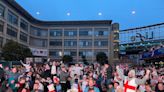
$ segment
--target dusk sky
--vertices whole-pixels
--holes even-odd
[[[144,26],[164,22],[164,0],[16,0],[18,3],[34,17],[40,20],[53,21],[58,21],[87,20],[112,20],[114,24],[116,22],[120,24],[120,29],[127,29],[131,28]]]

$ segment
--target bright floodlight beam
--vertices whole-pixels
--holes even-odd
[[[40,15],[40,12],[36,12],[37,15]]]
[[[100,16],[103,14],[100,12],[97,14]]]
[[[130,13],[135,14],[136,14],[136,11],[133,11]]]
[[[72,14],[68,13],[67,12],[67,16],[70,16]]]

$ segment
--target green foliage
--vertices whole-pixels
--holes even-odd
[[[69,55],[65,55],[62,57],[62,61],[65,62],[72,62],[73,61],[73,57]]]
[[[97,52],[96,58],[97,62],[102,63],[100,64],[106,63],[107,59],[108,59],[107,55],[103,52],[99,52],[98,54]]]
[[[86,60],[86,56],[83,56],[81,57],[83,62],[84,62],[88,61]]]
[[[13,41],[10,41],[8,42],[3,46],[2,51],[2,55],[5,60],[10,61],[23,60],[27,57],[31,57],[32,55],[32,54],[29,48],[22,45],[18,43]]]

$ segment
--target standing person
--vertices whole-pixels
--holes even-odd
[[[156,92],[164,92],[164,86],[163,82],[159,82],[156,87]]]
[[[87,80],[88,81],[86,74],[85,76],[84,74],[82,81],[81,80],[82,84],[82,88],[83,92],[84,92],[84,91],[88,84]]]
[[[15,68],[15,67],[10,70],[12,71],[6,70],[3,69],[3,66],[0,66],[2,68],[5,72],[7,74],[8,78],[8,82],[9,86],[13,91],[13,92],[17,92],[16,82],[18,82],[18,78],[21,74],[17,72],[17,68]]]
[[[100,92],[99,88],[95,87],[94,84],[95,86],[95,81],[93,79],[89,79],[88,83],[88,87],[85,88],[85,91],[82,92]]]
[[[30,72],[31,67],[30,62],[27,62],[26,64],[22,62],[24,61],[20,60],[21,64],[26,68],[26,72]]]
[[[66,92],[68,88],[67,87],[66,82],[69,75],[69,74],[66,69],[65,66],[62,66],[61,69],[60,78],[60,82],[62,87],[62,91],[65,92]]]
[[[75,66],[73,68],[74,74],[78,74],[76,75],[80,76],[81,72],[83,69],[83,67],[80,67],[79,64],[75,64]]]
[[[129,70],[128,65],[126,65],[124,71],[124,75],[127,76],[128,76],[128,74]]]
[[[136,78],[135,75],[135,70],[131,70],[128,72],[128,76],[125,76],[123,73],[122,71],[121,73],[122,69],[121,70],[119,66],[116,66],[117,71],[119,75],[121,78],[122,79],[124,80],[124,92],[136,92],[137,88],[137,86],[145,83],[147,79],[148,81],[149,78],[150,70],[146,70],[146,75],[141,79]]]
[[[123,91],[122,87],[118,86],[120,85],[119,82],[115,82],[114,85],[114,87],[115,91],[113,92],[123,92]]]
[[[51,77],[51,70],[49,64],[45,64],[44,67],[45,68],[43,74],[42,75],[44,78]]]
[[[111,82],[108,86],[107,92],[115,92],[114,89],[114,87],[112,83]]]
[[[119,86],[123,87],[123,81],[120,77],[116,71],[114,74],[114,80],[115,82],[119,82]]]
[[[57,71],[56,70],[56,62],[54,61],[51,68],[51,74],[52,76],[56,75]]]
[[[103,66],[105,66],[107,74],[107,85],[110,84],[113,76],[112,77],[113,71],[112,66],[109,64],[107,63]]]

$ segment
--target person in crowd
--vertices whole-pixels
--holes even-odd
[[[54,75],[53,80],[55,87],[55,91],[58,92],[62,92],[62,88],[60,83],[60,79],[56,76],[55,77]]]
[[[111,82],[108,86],[107,92],[115,92],[114,89],[114,84],[112,83]]]
[[[114,87],[115,91],[113,92],[123,92],[123,88],[119,86],[119,82],[114,82]]]
[[[26,68],[26,72],[29,72],[31,68],[30,61],[29,62],[28,60],[26,64],[22,62],[24,61],[20,60],[21,64]]]
[[[156,87],[156,90],[154,91],[159,92],[164,92],[164,83],[163,82],[159,82]]]
[[[134,66],[133,69],[130,69],[127,64],[123,64],[120,66],[112,66],[108,64],[101,65],[96,63],[91,65],[76,64],[71,66],[64,63],[57,62],[52,60],[53,62],[49,61],[45,63],[41,64],[37,64],[33,63],[30,64],[31,68],[30,69],[23,65],[22,66],[24,67],[18,67],[14,66],[10,68],[9,67],[5,67],[0,64],[0,68],[3,73],[2,75],[0,72],[0,92],[163,92],[164,88],[164,80],[163,73],[164,69],[163,67],[147,66],[144,67],[140,66]]]
[[[145,91],[143,92],[155,92],[153,91],[152,91],[151,86],[148,84],[146,84],[145,87]],[[141,89],[140,91],[142,91]]]
[[[56,75],[57,71],[56,63],[55,60],[52,64],[51,70],[51,74],[52,76]]]
[[[95,84],[95,80],[91,78],[88,80],[88,87],[86,87],[84,92],[100,92],[99,88],[98,88],[94,86]]]
[[[113,77],[112,74],[113,76],[113,70],[111,65],[107,63],[105,63],[104,67],[106,68],[107,78],[107,84],[110,84]]]
[[[66,82],[69,75],[69,73],[67,71],[65,66],[61,66],[60,78],[60,82],[62,87],[62,91],[66,92],[68,88],[67,87]]]
[[[124,92],[136,92],[137,88],[137,86],[141,84],[145,84],[147,82],[145,81],[149,79],[150,70],[146,70],[146,72],[145,76],[141,79],[136,78],[135,75],[135,70],[131,70],[128,72],[128,76],[125,76],[119,66],[116,66],[117,71],[119,75],[121,78],[122,79],[124,80]]]

